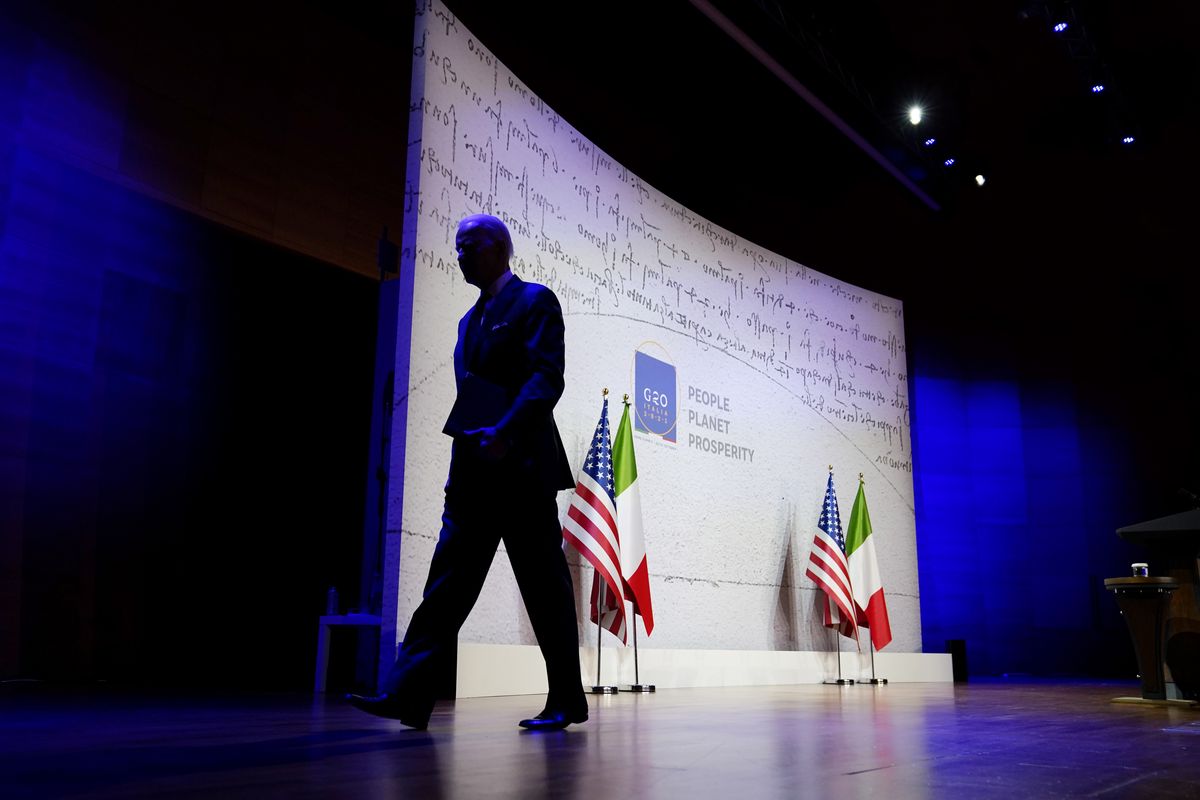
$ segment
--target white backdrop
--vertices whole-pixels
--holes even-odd
[[[458,320],[478,294],[461,279],[452,247],[457,220],[470,213],[491,213],[507,221],[515,242],[514,273],[555,290],[566,314],[567,388],[555,414],[569,455],[577,469],[600,412],[602,387],[611,389],[610,423],[616,432],[623,393],[634,393],[633,354],[639,349],[675,366],[677,442],[642,432],[635,435],[656,626],[645,647],[674,649],[829,650],[833,642],[817,618],[817,589],[803,573],[831,464],[844,520],[848,520],[860,471],[864,476],[894,637],[890,652],[918,652],[921,644],[902,305],[898,301],[849,285],[758,247],[685,209],[617,164],[542,102],[440,4],[429,1],[417,13],[409,158],[408,212],[402,273],[412,283],[401,304],[385,584],[384,642],[399,639],[420,596],[438,529],[451,441],[440,432],[455,391],[451,358]],[[464,643],[534,644],[505,554],[500,550],[478,605],[461,633]],[[592,570],[568,550],[576,577],[583,641],[595,643],[595,627],[584,624]]]

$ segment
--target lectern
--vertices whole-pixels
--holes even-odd
[[[1169,673],[1163,689],[1166,699],[1200,700],[1200,508],[1188,511],[1120,528],[1117,535],[1146,548],[1151,575],[1168,579],[1174,588],[1162,597],[1161,657]],[[1133,620],[1129,620],[1137,647],[1138,636],[1133,630]],[[1139,652],[1138,656],[1140,665],[1144,654]],[[1144,693],[1146,671],[1143,667]]]
[[[1134,644],[1142,686],[1142,700],[1164,700],[1169,699],[1164,653],[1166,615],[1170,604],[1170,597],[1180,586],[1170,577],[1128,577],[1105,579],[1105,587],[1115,594],[1122,614],[1125,618]],[[1175,686],[1173,681],[1171,685],[1174,694]]]

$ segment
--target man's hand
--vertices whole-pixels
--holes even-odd
[[[508,453],[509,444],[506,438],[502,436],[496,427],[485,427],[463,432],[468,436],[478,436],[480,448],[486,459],[493,461],[499,461]]]

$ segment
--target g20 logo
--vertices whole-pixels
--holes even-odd
[[[635,401],[633,405],[635,413],[634,426],[636,430],[656,435],[669,442],[676,442],[677,404],[677,379],[675,366],[666,359],[670,358],[661,346],[653,342],[646,342],[635,351],[634,370]],[[644,351],[649,349],[661,352],[661,357]]]

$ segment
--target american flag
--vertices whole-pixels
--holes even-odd
[[[610,432],[608,421],[608,402],[605,396],[600,418],[583,465],[578,475],[576,489],[568,509],[563,535],[595,569],[591,601],[591,618],[626,643],[626,626],[619,539],[616,517]]]
[[[842,635],[853,638],[857,637],[856,618],[845,548],[845,544],[831,471],[829,476],[823,505],[810,553],[809,563],[806,573],[824,592],[824,626],[837,628]]]

